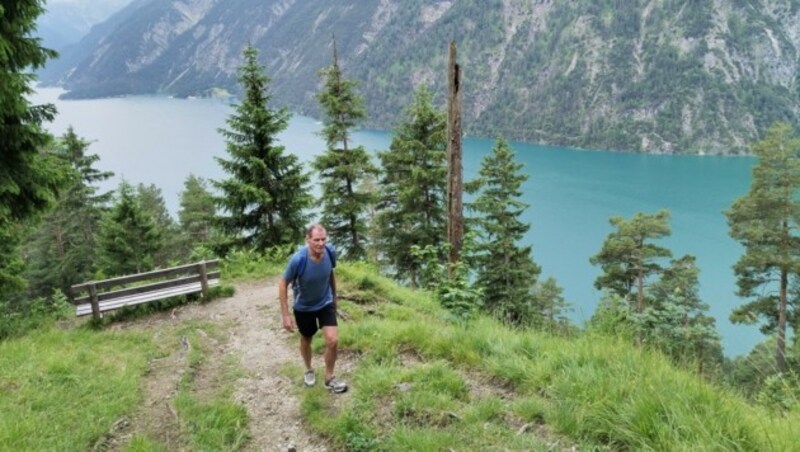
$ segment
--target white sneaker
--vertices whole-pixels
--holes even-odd
[[[316,381],[315,375],[313,370],[307,370],[304,375],[304,382],[306,386],[311,387],[315,385]]]
[[[325,382],[325,387],[329,389],[331,392],[338,393],[342,393],[347,391],[348,387],[346,383],[337,379],[334,375],[333,377]]]

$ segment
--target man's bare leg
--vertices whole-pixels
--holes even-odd
[[[326,382],[333,377],[335,365],[337,359],[338,345],[338,328],[335,326],[327,326],[322,328],[325,341],[325,350],[324,354],[325,366],[325,380]]]
[[[312,369],[311,364],[312,356],[312,352],[311,345],[313,337],[306,337],[301,335],[300,342],[300,352],[304,362],[307,371]]]

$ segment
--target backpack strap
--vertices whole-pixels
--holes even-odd
[[[334,248],[333,245],[326,243],[325,248],[327,252],[332,264],[332,268],[336,268],[336,253]]]
[[[295,280],[298,281],[304,272],[307,264],[308,256],[308,249],[305,245],[299,252],[300,253],[299,258],[296,274]]]
[[[307,263],[308,255],[308,250],[307,246],[303,246],[298,252],[298,262],[297,267],[295,272],[295,276],[292,281],[292,290],[296,297],[299,292],[299,281],[301,276],[305,269]]]
[[[293,282],[294,288],[295,288],[299,285],[299,281],[303,274],[307,265],[308,257],[308,248],[309,247],[305,246],[299,251],[300,255],[295,278]],[[332,245],[325,243],[325,250],[331,260],[332,268],[336,268],[336,255],[335,250]]]

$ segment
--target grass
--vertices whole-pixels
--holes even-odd
[[[352,390],[343,396],[333,396],[320,387],[300,391],[302,415],[308,427],[329,439],[332,446],[343,450],[546,450],[567,448],[629,450],[793,450],[800,439],[800,415],[796,410],[781,414],[760,407],[723,388],[713,386],[693,374],[673,367],[663,356],[636,348],[621,340],[589,334],[564,339],[538,332],[511,330],[486,317],[457,322],[426,293],[398,287],[366,265],[343,265],[337,269],[345,319],[340,330],[340,351],[357,359],[349,378]],[[225,340],[225,328],[197,321],[159,332],[158,344],[146,331],[46,327],[0,343],[0,450],[85,450],[99,444],[117,421],[135,412],[142,401],[141,387],[151,359],[173,353],[166,344],[188,343],[188,370],[183,374],[174,400],[180,422],[181,443],[189,450],[240,450],[247,446],[248,420],[245,408],[233,401],[231,384],[241,372],[236,361],[224,361],[215,376],[202,371],[210,360],[218,360],[213,344]],[[131,451],[170,450],[144,431],[122,446]],[[274,276],[278,263],[260,263],[244,270],[227,269],[240,278]],[[281,370],[297,382],[303,370],[296,364]]]
[[[136,435],[131,440],[127,446],[126,452],[167,452],[166,448],[158,442],[146,435]]]
[[[182,419],[182,427],[188,432],[194,450],[240,450],[247,440],[247,413],[244,407],[230,401],[228,396],[222,395],[210,401],[202,401],[184,391],[176,398],[176,405]]]
[[[0,450],[83,450],[89,448],[107,432],[117,420],[133,411],[140,401],[139,382],[147,367],[148,360],[157,349],[146,335],[130,332],[96,332],[85,329],[65,331],[54,328],[46,328],[32,332],[21,338],[0,342],[0,441]]]
[[[663,355],[643,350],[617,339],[589,334],[564,339],[539,332],[513,330],[482,316],[467,322],[456,322],[425,293],[399,288],[364,265],[342,265],[339,270],[343,307],[349,319],[340,330],[340,350],[358,355],[358,365],[351,376],[352,392],[337,405],[316,391],[304,391],[303,413],[312,429],[330,437],[338,447],[351,450],[418,450],[475,449],[544,450],[551,447],[672,450],[790,450],[800,441],[800,414],[796,411],[781,415],[753,405],[732,391],[709,384],[690,372],[675,368]]]
[[[226,333],[214,325],[192,322],[179,329],[178,334],[186,339],[189,349],[188,361],[189,369],[182,376],[175,402],[181,423],[181,429],[186,435],[193,450],[238,450],[246,443],[248,436],[248,419],[245,407],[233,401],[233,388],[231,384],[241,372],[237,362],[231,357],[227,357],[213,376],[213,380],[201,386],[198,382],[198,374],[209,358],[211,351],[211,341],[223,341]]]
[[[199,389],[195,377],[211,354],[208,341],[215,337],[220,342],[226,335],[207,324],[188,324],[177,330],[165,330],[157,332],[158,340],[150,333],[132,330],[110,331],[104,327],[119,320],[130,320],[186,303],[186,296],[129,309],[103,320],[76,327],[74,322],[56,324],[53,317],[41,315],[3,321],[13,326],[16,334],[0,342],[0,450],[83,450],[100,447],[115,423],[133,415],[142,401],[143,382],[153,358],[161,358],[173,352],[170,347],[181,347],[181,338],[185,337],[190,347],[188,359],[189,369],[183,376],[175,402],[181,421],[181,441],[195,450],[235,450],[242,447],[248,436],[247,414],[244,407],[233,402],[231,384],[241,372],[236,362],[226,359],[211,391]],[[240,253],[222,264],[226,281],[274,275],[279,272],[277,260],[269,257],[253,258],[252,253]],[[166,446],[146,433],[136,433],[126,446],[127,450],[140,451],[168,450]],[[230,295],[230,287],[214,288],[214,297]],[[70,306],[69,315],[75,315]]]
[[[245,408],[233,401],[231,384],[241,373],[238,363],[230,357],[222,362],[212,381],[201,388],[196,376],[209,359],[211,340],[221,341],[225,336],[225,331],[206,323],[188,323],[175,330],[160,330],[158,344],[150,333],[128,329],[120,331],[98,330],[86,327],[60,329],[54,326],[33,331],[24,336],[0,342],[0,450],[85,450],[103,446],[116,422],[131,418],[142,403],[142,387],[152,359],[163,357],[173,352],[169,347],[182,347],[180,338],[185,337],[189,350],[187,357],[188,370],[183,373],[175,403],[181,426],[181,442],[196,450],[238,450],[245,444],[248,436],[248,420]],[[167,446],[145,433],[137,433],[127,445],[127,450],[140,451],[168,450]]]
[[[290,249],[284,249],[278,248],[269,250],[266,254],[260,253],[253,251],[232,251],[221,263],[221,272],[223,279],[228,282],[240,281],[257,280],[266,277],[282,274],[289,256],[292,254]]]

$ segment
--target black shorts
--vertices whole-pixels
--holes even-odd
[[[328,326],[338,326],[337,322],[336,309],[333,303],[330,304],[317,311],[303,312],[294,310],[294,315],[298,329],[301,335],[305,337],[312,337],[320,328]]]

